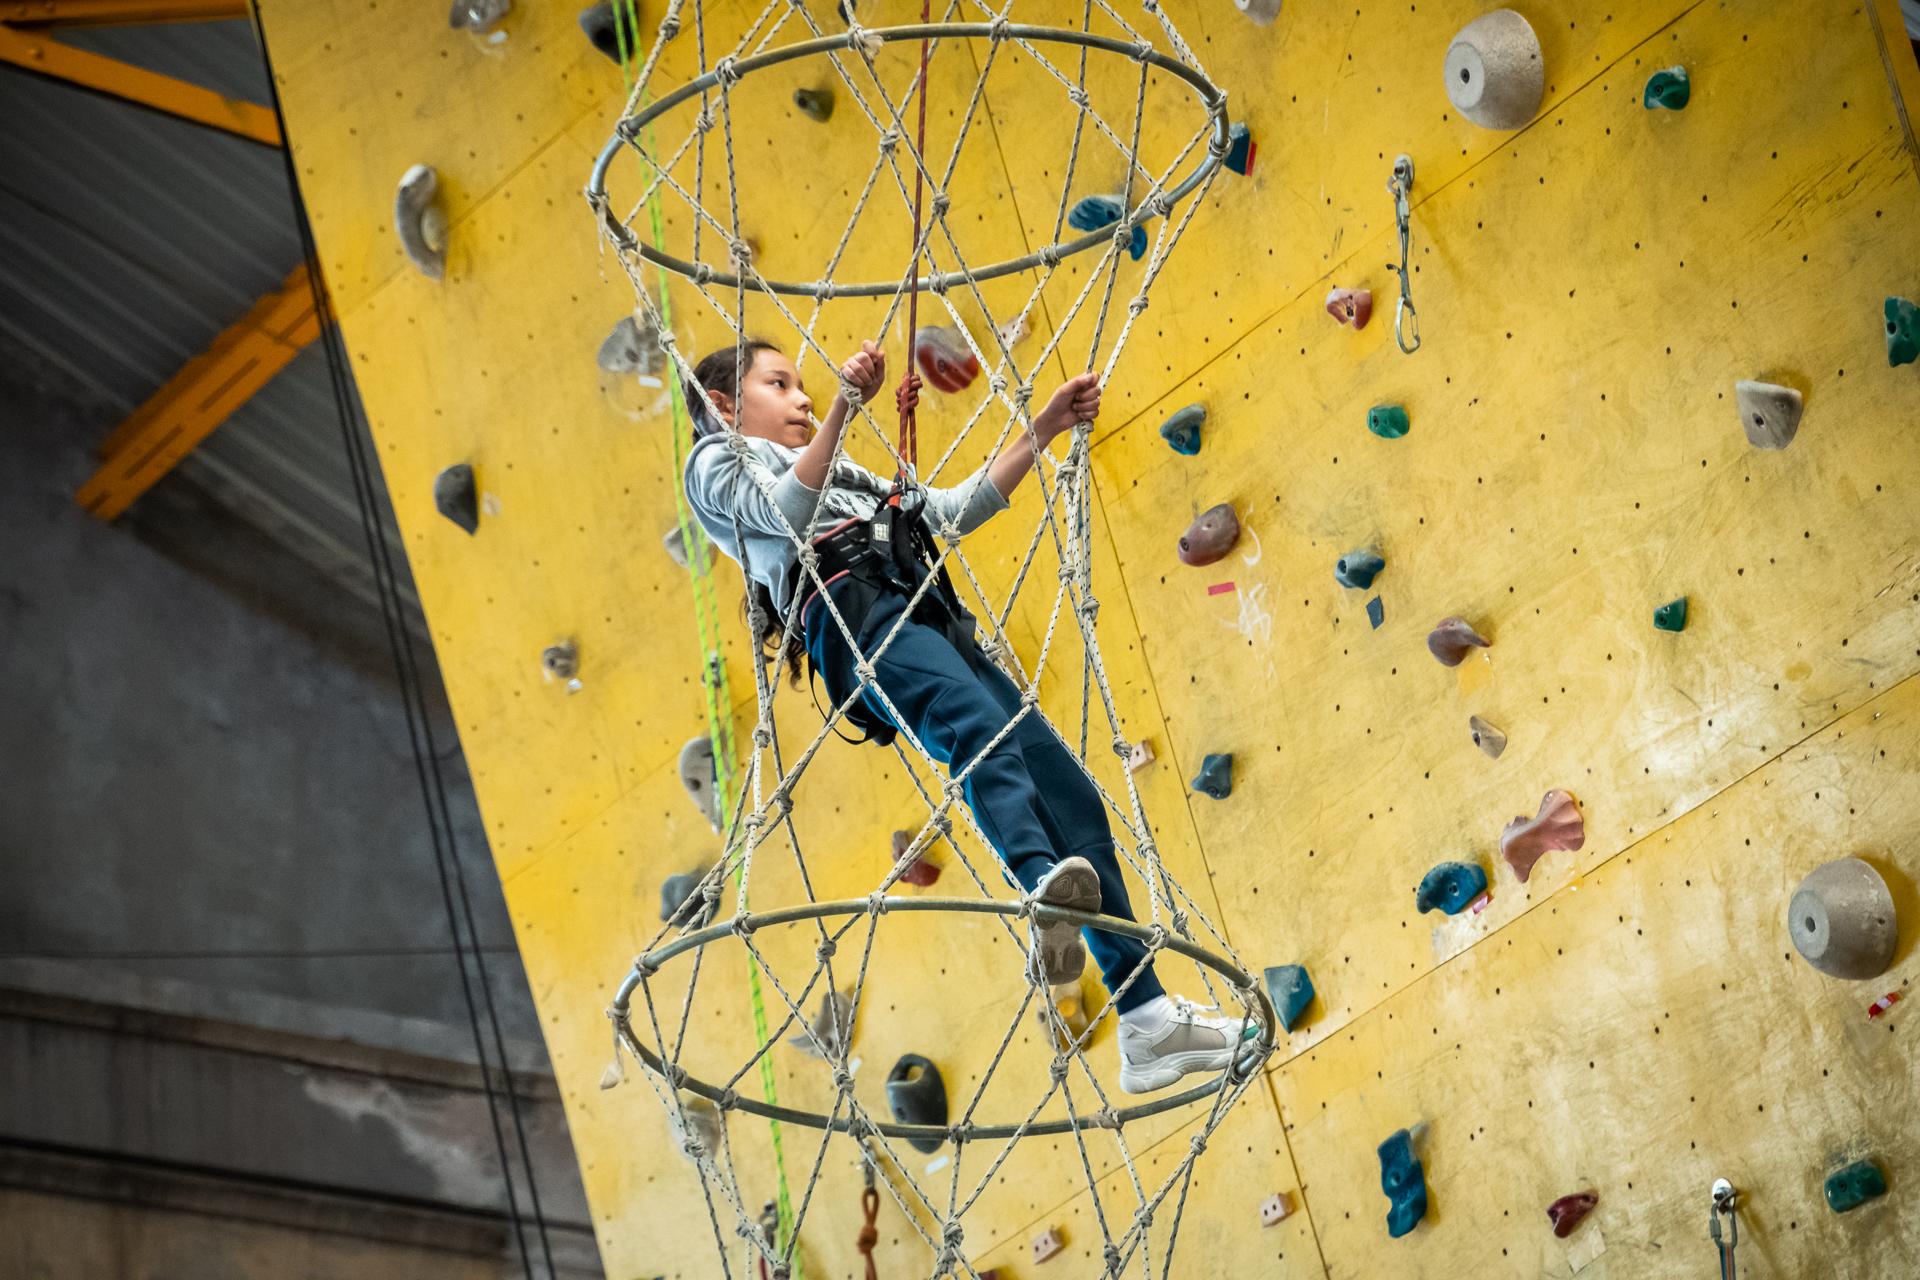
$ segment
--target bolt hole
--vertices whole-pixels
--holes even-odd
[[[1814,932],[1817,927],[1815,919],[1810,916],[1804,918],[1803,922],[1803,926],[1806,931],[1810,933]]]
[[[1459,70],[1459,78],[1463,84],[1470,82],[1470,70],[1464,67]]]

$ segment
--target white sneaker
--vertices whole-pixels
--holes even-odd
[[[1142,1025],[1140,1019],[1121,1018],[1118,1035],[1122,1066],[1118,1085],[1124,1093],[1141,1094],[1169,1087],[1188,1073],[1224,1071],[1232,1061],[1240,1043],[1241,1020],[1207,1015],[1202,1008],[1180,997],[1170,997],[1170,1009],[1160,1018]]]
[[[1077,924],[1057,922],[1032,925],[1033,953],[1040,967],[1042,979],[1050,986],[1077,981],[1085,968],[1086,952]],[[1086,858],[1075,856],[1057,862],[1038,882],[1030,897],[1039,902],[1068,909],[1092,913],[1101,907],[1101,893],[1097,873]]]

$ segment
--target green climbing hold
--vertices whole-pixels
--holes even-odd
[[[1895,367],[1915,361],[1920,355],[1920,306],[1902,296],[1888,296],[1885,301],[1886,341],[1889,365]]]
[[[1284,1030],[1291,1031],[1315,997],[1315,988],[1305,967],[1298,963],[1264,968],[1263,979],[1269,996]]]
[[[1824,1182],[1824,1195],[1831,1209],[1838,1214],[1853,1210],[1868,1200],[1882,1196],[1888,1191],[1885,1175],[1876,1162],[1869,1158],[1855,1162],[1830,1175]]]
[[[1642,104],[1648,109],[1680,110],[1687,106],[1690,98],[1690,82],[1688,72],[1684,66],[1674,66],[1655,73],[1646,84]]]
[[[1657,608],[1653,615],[1656,628],[1665,631],[1678,633],[1685,629],[1687,618],[1687,597],[1680,597]]]
[[[1404,407],[1399,405],[1376,405],[1368,411],[1367,425],[1369,430],[1381,438],[1394,439],[1404,437],[1410,429],[1409,417]]]

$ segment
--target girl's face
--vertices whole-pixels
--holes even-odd
[[[736,420],[734,404],[720,391],[709,391],[709,397],[721,417],[735,424],[743,434],[768,439],[796,450],[805,446],[812,434],[811,402],[790,359],[781,352],[764,349],[757,351],[743,381]]]

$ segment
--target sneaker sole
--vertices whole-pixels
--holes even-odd
[[[1087,957],[1078,926],[1064,921],[1035,926],[1036,943],[1044,979],[1052,986],[1077,981],[1084,972]],[[1097,911],[1102,901],[1098,878],[1091,865],[1081,860],[1080,865],[1068,867],[1047,884],[1040,901],[1048,905],[1089,912]]]
[[[1158,1059],[1152,1068],[1136,1069],[1123,1061],[1119,1079],[1119,1088],[1128,1095],[1152,1092],[1171,1086],[1187,1074],[1224,1071],[1232,1062],[1238,1046],[1229,1046],[1219,1050],[1194,1050]]]

